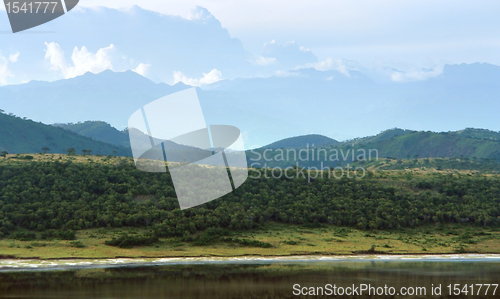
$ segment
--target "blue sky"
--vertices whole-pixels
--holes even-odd
[[[366,73],[375,73],[391,81],[424,80],[439,73],[444,64],[484,62],[500,65],[500,17],[500,1],[414,0],[401,1],[389,0],[362,1],[358,0],[345,1],[325,0],[308,1],[284,0],[265,1],[261,0],[217,1],[211,0],[80,0],[80,8],[55,21],[28,31],[26,35],[9,35],[7,16],[0,14],[0,85],[21,83],[31,80],[54,80],[73,77],[86,71],[97,72],[107,69],[117,71],[134,70],[157,82],[163,81],[170,84],[180,81],[193,85],[209,84],[218,80],[254,76],[286,75],[289,71],[303,67],[313,67],[320,70],[359,69]],[[185,35],[171,36],[167,39],[142,38],[141,34],[149,32],[147,21],[162,22],[160,17],[143,13],[134,14],[133,5],[168,16],[168,21],[161,26],[178,26]],[[105,26],[119,27],[124,25],[111,19],[138,23],[131,36],[141,42],[136,45],[125,45],[124,40],[117,40],[117,32],[101,32],[98,26],[85,23],[86,17],[98,23],[102,19],[109,19]],[[215,41],[211,44],[207,41],[202,45],[213,50],[205,59],[201,50],[196,52],[200,45],[189,39],[193,28],[199,32],[194,35],[199,39],[209,35]],[[97,5],[121,10],[119,15],[116,11],[94,9]],[[157,47],[158,54],[144,49]],[[172,44],[180,51],[172,51]]]
[[[261,0],[218,1],[208,0],[82,0],[80,5],[87,6],[101,5],[117,8],[134,5],[163,13],[189,17],[189,10],[198,5],[207,8],[233,36],[239,38],[249,51],[258,51],[263,43],[275,39],[283,42],[292,41],[312,50],[319,58],[351,59],[367,64],[375,64],[387,61],[428,64],[432,61],[436,63],[442,61],[454,63],[487,62],[500,65],[500,32],[500,19],[498,15],[500,8],[500,1],[422,0],[376,0],[372,1],[352,0],[318,0],[312,1],[278,0],[269,1]]]

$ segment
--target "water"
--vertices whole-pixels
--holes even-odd
[[[484,293],[486,286],[482,287],[481,294],[477,295],[477,285],[474,290],[474,297],[463,293],[459,296],[449,296],[448,284],[460,284],[460,290],[466,284],[500,284],[500,259],[489,259],[476,260],[472,259],[448,261],[441,260],[384,260],[290,261],[238,263],[225,262],[204,264],[183,264],[140,266],[136,265],[106,268],[91,268],[0,272],[0,298],[194,298],[213,299],[238,298],[341,298],[341,296],[295,296],[293,286],[308,287],[307,292],[312,288],[319,293],[321,286],[326,293],[325,285],[329,284],[344,288],[354,285],[366,284],[376,288],[385,286],[394,288],[395,296],[371,296],[366,292],[362,295],[347,298],[412,298],[412,296],[397,296],[402,287],[425,287],[426,295],[414,298],[500,298],[500,288],[493,294],[494,286],[490,287],[488,297]],[[441,296],[431,296],[432,288],[441,285]]]

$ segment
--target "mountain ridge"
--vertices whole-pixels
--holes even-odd
[[[47,153],[66,153],[68,148],[74,148],[78,154],[83,150],[91,150],[93,154],[131,156],[130,149],[95,140],[66,130],[30,120],[25,118],[22,119],[11,115],[0,113],[0,151],[6,151],[11,154],[24,153],[39,153],[45,150],[41,148],[48,148]]]

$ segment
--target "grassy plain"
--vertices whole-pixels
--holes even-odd
[[[334,226],[326,226],[319,228],[307,228],[300,226],[271,223],[258,230],[235,233],[234,237],[256,240],[272,244],[273,248],[248,247],[237,244],[220,242],[213,245],[195,246],[176,238],[162,239],[156,245],[126,249],[104,245],[105,241],[124,233],[141,234],[144,230],[131,228],[115,229],[94,229],[77,231],[77,241],[22,241],[7,239],[0,240],[0,253],[3,257],[52,259],[71,258],[106,258],[129,257],[195,257],[212,256],[227,257],[255,255],[260,256],[323,255],[382,254],[435,254],[458,253],[500,253],[500,231],[493,228],[474,227],[469,225],[453,225],[431,226],[393,231],[366,231]]]

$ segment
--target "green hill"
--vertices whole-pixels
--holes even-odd
[[[72,132],[95,140],[130,149],[130,138],[128,130],[120,131],[105,122],[99,121],[87,121],[87,122],[72,124],[54,124],[53,126],[59,127]],[[200,160],[207,157],[211,153],[204,150],[192,147],[178,144],[168,140],[163,143],[169,161],[180,162],[194,159],[196,160]],[[149,141],[147,143],[136,145],[140,148],[150,149],[151,145]],[[143,135],[143,133],[137,130],[135,130],[132,135]],[[144,140],[144,138],[137,138],[137,140]],[[155,142],[159,142],[159,140],[154,138]]]
[[[99,121],[85,121],[87,122],[72,124],[74,123],[66,124],[54,124],[53,126],[59,127],[89,138],[119,146],[130,147],[130,143],[129,139],[128,132],[124,131],[120,131],[113,127],[109,124],[105,122]]]
[[[474,138],[478,139],[493,140],[500,140],[500,132],[499,132],[483,129],[468,128],[466,129],[461,131],[453,132],[462,137]]]
[[[417,131],[404,129],[397,128],[393,128],[393,129],[386,130],[374,136],[370,136],[362,138],[357,138],[351,141],[347,141],[346,143],[353,143],[355,144],[380,141],[389,139],[393,137],[400,136],[416,132]]]
[[[75,148],[77,153],[81,153],[81,150],[92,150],[91,154],[110,155],[114,153],[121,156],[131,156],[130,150],[126,148],[91,139],[63,129],[21,118],[11,115],[0,113],[0,151],[6,151],[12,154],[19,153],[37,153],[42,152],[42,148],[47,147],[49,153],[66,153],[66,149],[71,148]]]
[[[339,142],[331,138],[322,135],[314,134],[310,134],[312,135],[307,135],[295,137],[287,138],[273,143],[266,146],[262,147],[262,149],[268,149],[289,148],[296,148],[309,146],[310,147],[328,145],[334,145],[339,144]]]
[[[391,139],[365,143],[361,146],[378,149],[380,157],[385,157],[406,158],[409,156],[413,157],[417,155],[420,157],[447,157],[488,158],[500,160],[500,140],[485,139],[473,138],[458,132],[443,132],[439,133],[429,132],[415,132],[405,135],[389,138]]]
[[[500,139],[496,139],[500,133],[481,129],[468,129],[456,132],[429,132],[395,129],[386,131],[374,136],[347,141],[336,145],[319,146],[312,149],[296,148],[291,147],[283,149],[272,148],[268,149],[264,148],[250,151],[248,153],[249,165],[256,167],[280,167],[284,168],[298,165],[304,167],[327,167],[343,166],[358,160],[375,160],[379,158],[393,158],[397,159],[420,158],[467,158],[488,159],[500,161]]]

